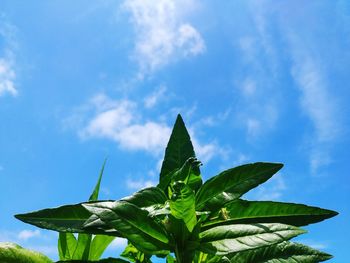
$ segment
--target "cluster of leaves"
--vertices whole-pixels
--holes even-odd
[[[104,249],[115,236],[128,239],[128,245],[121,255],[128,261],[121,259],[106,259],[98,262],[150,262],[153,255],[165,258],[167,262],[188,263],[243,262],[247,263],[280,262],[319,262],[331,259],[330,255],[300,244],[288,240],[307,232],[299,227],[318,222],[336,215],[334,211],[299,204],[264,201],[249,201],[241,199],[241,196],[269,179],[282,168],[283,164],[262,162],[243,165],[222,172],[203,183],[200,171],[200,163],[195,157],[195,153],[188,133],[181,117],[177,117],[164,157],[158,186],[143,189],[130,196],[117,201],[96,201],[102,172],[94,192],[88,202],[37,211],[15,216],[19,219],[36,226],[61,232],[60,237],[60,259],[66,261],[78,259],[82,262],[92,262],[100,257]],[[79,233],[78,239],[71,233]]]

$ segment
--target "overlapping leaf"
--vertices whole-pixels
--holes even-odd
[[[169,237],[163,227],[148,216],[148,212],[139,208],[135,205],[126,201],[118,201],[113,203],[87,203],[83,205],[89,212],[100,218],[100,220],[110,227],[116,229],[136,247],[142,251],[148,253],[159,253],[170,248],[170,242]],[[90,222],[84,226],[89,229],[94,229],[94,222]]]
[[[219,255],[223,255],[235,252],[243,251],[279,243],[283,241],[288,240],[298,235],[307,232],[297,227],[283,224],[273,223],[275,224],[240,224],[219,226],[211,228],[200,233],[200,239],[201,243],[199,249],[205,253]]]
[[[267,180],[283,167],[283,165],[278,163],[266,163],[258,162],[260,163],[255,163],[243,165],[227,170],[210,179],[203,184],[196,195],[196,206],[198,210],[209,209],[214,210],[218,210],[224,206],[224,205],[237,199],[245,193]]]

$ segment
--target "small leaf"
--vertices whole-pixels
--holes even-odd
[[[18,245],[13,243],[4,242],[0,242],[0,262],[5,263],[52,263],[52,260],[40,253],[35,251],[25,249]]]
[[[170,201],[170,207],[171,213],[175,218],[183,220],[189,232],[193,232],[192,231],[197,223],[195,205],[195,196],[193,190],[187,185],[182,182],[175,182],[172,186],[173,190],[174,189],[172,197]]]
[[[91,234],[87,234],[79,233],[77,243],[77,245],[72,258],[70,259],[79,260],[89,260],[90,245],[91,245],[92,236]]]
[[[76,249],[77,241],[75,237],[72,233],[64,233],[60,232],[59,234],[58,245],[59,256],[60,260],[63,260],[72,259],[75,249]]]
[[[147,255],[144,253],[140,251],[134,246],[130,243],[129,242],[124,251],[119,255],[131,261],[132,262],[138,263],[140,262],[147,263],[151,263],[151,259],[150,261],[151,255]]]
[[[210,254],[223,255],[236,252],[253,249],[278,243],[292,238],[299,235],[307,232],[297,227],[283,224],[273,223],[275,224],[240,224],[220,226],[211,228],[200,233],[200,239],[201,243],[199,249],[204,252]]]
[[[97,201],[98,199],[100,187],[101,182],[105,166],[107,160],[105,159],[99,174],[98,180],[94,189],[92,193],[89,198],[89,201]]]
[[[111,242],[116,238],[112,236],[100,235],[96,235],[93,239],[90,247],[89,260],[99,260],[103,253],[106,249],[111,243]]]
[[[196,195],[196,208],[200,210],[207,208],[215,210],[216,209],[218,210],[226,204],[237,199],[245,193],[267,180],[284,166],[278,163],[259,163],[255,163],[243,165],[227,170],[210,179],[203,184]]]
[[[293,262],[300,263],[315,263],[327,260],[333,257],[332,256],[309,247],[301,244],[289,242],[286,241],[281,243],[269,246],[259,248],[251,250],[248,250],[236,253],[229,257],[231,262],[240,263],[272,263],[276,262],[285,263]]]
[[[249,223],[282,223],[297,226],[303,226],[321,221],[332,217],[338,214],[337,212],[316,207],[308,206],[301,204],[287,203],[267,201],[248,201],[239,199],[226,205],[223,210],[219,210],[212,218],[203,224],[204,229],[214,226],[226,224]]]
[[[184,123],[181,115],[178,115],[175,123],[168,143],[165,152],[165,156],[162,165],[160,175],[160,182],[161,184],[163,179],[167,175],[173,172],[177,169],[180,169],[187,159],[191,157],[195,157],[195,154],[191,140]],[[197,174],[200,174],[198,167]]]

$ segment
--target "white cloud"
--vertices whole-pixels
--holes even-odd
[[[157,184],[157,182],[152,180],[138,179],[128,179],[126,182],[127,188],[131,190],[138,190],[144,188],[150,187],[152,186],[156,186]]]
[[[117,238],[114,239],[110,245],[109,248],[113,248],[113,249],[117,248],[121,249],[125,247],[127,244],[127,239],[117,237]]]
[[[199,32],[190,24],[185,21],[185,15],[195,8],[194,0],[185,1],[165,0],[160,0],[156,1],[150,0],[126,0],[122,6],[132,14],[132,21],[137,35],[136,40],[134,56],[138,62],[141,68],[141,74],[152,72],[169,63],[177,57],[181,57],[194,56],[205,52],[205,44]]]
[[[85,139],[94,137],[107,138],[117,142],[120,147],[129,150],[143,150],[151,153],[158,154],[160,150],[165,146],[172,130],[166,124],[149,121],[142,123],[135,123],[136,116],[138,113],[136,111],[136,105],[132,102],[125,100],[121,100],[119,101],[114,101],[106,110],[99,112],[90,120],[85,128],[80,131],[80,136]],[[99,107],[104,107],[102,100],[101,103]],[[108,104],[111,102],[106,99],[106,103]]]
[[[314,129],[308,140],[307,145],[309,149],[310,170],[313,175],[319,174],[322,167],[325,167],[332,162],[331,151],[331,147],[337,140],[341,134],[342,127],[341,114],[336,95],[332,92],[328,82],[328,74],[326,64],[320,60],[317,56],[312,56],[312,54],[303,44],[303,40],[292,33],[288,32],[287,36],[293,64],[292,63],[291,74],[300,92],[300,103],[303,113],[308,117],[312,124]]]
[[[39,237],[41,236],[41,232],[38,230],[23,230],[18,233],[18,239],[21,240],[26,240],[30,239],[34,237]]]
[[[142,121],[143,117],[137,103],[127,100],[113,100],[102,94],[99,94],[91,99],[88,107],[84,108],[92,107],[93,117],[88,119],[85,124],[83,120],[89,117],[85,116],[78,117],[74,116],[68,120],[65,124],[70,123],[71,119],[82,122],[83,127],[79,129],[79,134],[82,139],[102,138],[109,139],[115,141],[122,149],[135,151],[140,150],[148,152],[155,156],[159,156],[163,153],[171,133],[171,127],[162,121]],[[203,162],[207,162],[216,155],[219,155],[224,158],[227,152],[215,142],[207,143],[202,143],[197,139],[193,130],[189,129],[193,143],[195,147],[197,155]],[[79,111],[78,115],[84,114]]]
[[[165,95],[166,90],[167,90],[165,86],[163,85],[161,85],[158,89],[144,99],[144,106],[147,108],[152,108],[157,105],[157,104]]]
[[[15,27],[8,23],[2,20],[1,13],[0,15],[0,39],[4,44],[3,48],[0,52],[0,97],[9,94],[13,96],[17,96],[18,92],[15,85],[16,78],[15,67],[15,61],[14,50],[16,46],[16,42],[14,38]]]
[[[328,90],[325,77],[321,70],[315,61],[309,57],[305,56],[301,57],[294,55],[294,64],[292,70],[292,74],[297,83],[301,93],[300,101],[303,109],[314,125],[317,139],[320,142],[330,141],[337,137],[339,131],[339,127],[337,117],[337,113],[336,104],[332,95]]]
[[[276,200],[280,199],[283,194],[283,193],[287,188],[285,181],[283,177],[280,173],[275,174],[270,180],[263,184],[259,186],[250,193],[248,195],[252,198],[259,200]]]

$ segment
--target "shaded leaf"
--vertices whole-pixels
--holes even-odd
[[[237,199],[245,193],[267,180],[284,166],[278,163],[260,163],[255,163],[243,165],[227,170],[214,177],[213,177],[204,183],[196,194],[196,206],[198,210],[207,209],[218,210],[226,204]]]
[[[76,249],[77,241],[75,237],[72,233],[64,233],[60,232],[59,235],[58,244],[58,248],[59,256],[60,260],[63,260],[72,259],[75,249]]]
[[[13,243],[5,242],[0,242],[0,262],[5,263],[52,263],[52,260],[40,253],[35,251],[25,249],[18,245]]]
[[[215,216],[203,224],[204,229],[212,226],[236,223],[281,223],[298,226],[303,226],[321,221],[332,217],[338,214],[337,212],[316,207],[308,206],[301,204],[266,201],[255,201],[237,200],[230,203],[216,213]]]
[[[91,230],[85,229],[84,225],[86,221],[91,220],[92,214],[81,205],[85,203],[81,203],[79,204],[62,206],[57,208],[53,208],[45,209],[24,214],[15,215],[16,218],[24,222],[37,226],[41,228],[63,232],[81,233],[98,234],[106,234],[116,236],[121,236],[117,231],[109,229],[104,229],[101,225],[100,229]],[[101,201],[98,203],[114,203],[111,201]]]
[[[301,244],[289,242],[286,241],[278,244],[240,252],[236,253],[229,257],[231,260],[231,262],[240,263],[287,263],[291,262],[300,263],[315,263],[327,260],[333,257],[332,256],[309,247]]]
[[[299,235],[307,232],[297,227],[283,224],[273,223],[275,224],[242,224],[218,226],[211,228],[200,233],[200,240],[201,242],[199,250],[209,254],[224,255],[230,253],[242,251],[278,243],[292,238]]]
[[[175,123],[168,143],[165,152],[165,156],[162,165],[160,175],[160,185],[165,185],[162,182],[165,177],[176,170],[181,168],[188,158],[195,157],[195,154],[191,140],[181,116],[182,115],[178,115]],[[199,168],[197,166],[195,174],[200,174]],[[168,177],[169,183],[170,181]]]
[[[87,203],[83,205],[89,212],[96,215],[104,223],[110,227],[112,227],[122,234],[126,238],[137,248],[146,253],[157,253],[169,249],[169,238],[163,227],[148,216],[148,212],[139,208],[133,204],[126,201],[115,201],[117,202],[103,203]],[[95,222],[90,222],[85,225],[85,227],[94,230]]]

